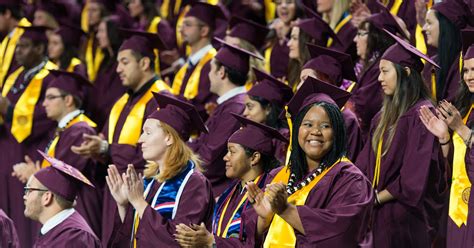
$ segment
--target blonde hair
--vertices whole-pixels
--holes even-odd
[[[256,54],[261,55],[260,53],[254,45],[247,41],[243,39],[236,37],[233,38],[238,38],[239,42],[238,46],[241,48]],[[251,56],[249,62],[249,64],[250,68],[255,67],[255,68],[260,70],[265,71],[265,62],[256,58]],[[248,74],[248,78],[247,82],[251,82],[252,84],[256,81],[256,77],[252,69],[250,69]]]
[[[334,30],[337,25],[339,22],[343,14],[348,10],[349,10],[350,5],[350,1],[348,0],[333,0],[333,6],[330,11],[330,14],[324,12],[322,16],[324,21],[329,24],[330,27]]]
[[[174,128],[163,122],[159,122],[161,123],[161,127],[166,135],[170,135],[173,142],[168,148],[165,153],[165,157],[163,166],[161,166],[162,170],[163,171],[159,171],[159,165],[155,162],[149,162],[146,167],[144,171],[144,176],[147,178],[153,178],[159,181],[159,182],[163,182],[172,178],[179,174],[183,170],[186,168],[188,161],[192,161],[198,171],[202,171],[201,162],[197,154],[192,151],[182,139]]]

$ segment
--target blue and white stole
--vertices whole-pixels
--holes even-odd
[[[174,219],[177,211],[181,195],[190,177],[194,171],[195,167],[194,163],[192,161],[188,161],[187,167],[181,172],[177,175],[171,179],[167,180],[162,183],[152,199],[150,206],[162,216],[167,220]],[[144,179],[144,189],[145,187],[144,195],[145,199],[146,199],[151,190],[153,185],[156,181],[156,180],[152,178]],[[138,216],[135,212],[134,217],[134,224],[132,228],[132,238],[131,242],[134,243],[136,232],[138,225]]]
[[[238,200],[239,196],[244,189],[241,188],[241,183],[239,179],[234,185],[230,187],[222,194],[217,203],[214,209],[212,228],[213,234],[223,238],[238,238],[243,241],[246,238],[241,219],[241,215],[247,208],[252,207],[248,201],[246,192],[235,209],[227,209],[227,208],[231,200]],[[254,181],[260,189],[263,187],[267,174],[265,173],[256,178]],[[233,214],[230,220],[226,223],[222,223],[226,212],[233,211]]]

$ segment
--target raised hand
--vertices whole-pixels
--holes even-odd
[[[248,200],[252,205],[256,212],[258,216],[264,219],[270,219],[273,217],[274,213],[272,210],[269,199],[268,198],[260,188],[253,182],[248,182],[246,186],[246,187],[248,194]]]
[[[111,164],[107,170],[108,174],[106,177],[106,181],[112,196],[117,203],[117,204],[121,206],[125,206],[128,204],[128,200],[127,195],[126,186],[123,181],[121,176],[118,171],[115,165]]]
[[[105,138],[101,135],[95,135],[83,134],[83,141],[81,145],[79,146],[72,146],[71,149],[73,152],[79,155],[86,157],[97,157],[100,155],[101,151],[101,145]]]
[[[437,110],[441,113],[444,118],[443,120],[448,126],[451,130],[455,131],[457,130],[464,125],[461,114],[460,113],[451,103],[445,100],[443,100],[439,102],[439,104]]]
[[[40,161],[38,161],[34,162],[27,154],[25,157],[25,162],[22,162],[14,165],[13,168],[12,176],[16,177],[18,178],[20,182],[25,183],[27,182],[31,175],[35,173],[40,170],[41,166],[40,165]]]
[[[280,215],[283,211],[287,209],[288,205],[287,198],[288,200],[288,195],[286,191],[286,185],[282,183],[274,183],[267,185],[266,190],[272,211]]]
[[[209,232],[207,230],[203,222],[200,225],[192,224],[188,226],[184,224],[177,224],[176,229],[175,240],[183,247],[212,247],[214,240],[214,236]]]
[[[419,112],[419,116],[422,122],[428,130],[429,131],[434,135],[443,143],[448,141],[450,137],[448,125],[441,119],[439,118],[434,114],[432,112],[427,106],[421,106]],[[437,110],[438,116],[442,117],[441,112],[440,114]]]

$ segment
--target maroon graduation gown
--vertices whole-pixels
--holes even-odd
[[[442,92],[436,92],[437,100],[441,100],[445,99],[450,102],[454,102],[456,98],[457,92],[460,86],[461,78],[460,78],[459,55],[450,67],[446,77],[444,88]],[[424,79],[431,93],[432,87],[432,73],[434,69],[435,73],[440,69],[434,68],[432,64],[426,63],[424,69],[422,73]],[[438,56],[436,55],[430,58],[438,63]]]
[[[438,221],[441,216],[443,207],[449,192],[447,187],[445,166],[437,139],[426,129],[419,117],[419,108],[424,105],[433,106],[429,100],[420,100],[400,117],[389,150],[386,155],[382,157],[380,169],[380,179],[377,188],[378,192],[387,189],[395,199],[380,206],[374,208],[372,219],[372,227],[374,242],[374,247],[430,247],[438,228]],[[376,154],[372,148],[371,138],[379,120],[379,114],[372,125],[369,138],[363,150],[360,154],[356,164],[367,176],[369,180],[373,180],[376,160]]]
[[[373,191],[370,183],[360,170],[354,164],[347,162],[339,162],[323,177],[309,193],[309,194],[304,206],[297,206],[298,213],[306,234],[305,236],[295,230],[296,240],[296,247],[356,247],[367,240],[369,220],[374,200]],[[273,170],[270,174],[274,177],[284,166]]]
[[[165,218],[148,204],[138,226],[136,237],[137,239],[137,247],[180,247],[173,236],[176,232],[176,225],[183,223],[187,225],[205,223],[210,231],[212,216],[212,212],[214,205],[214,200],[209,182],[201,172],[194,171],[191,175],[183,190],[174,219],[170,220]],[[113,222],[114,230],[112,247],[122,247],[126,248],[130,247],[130,243],[134,216],[134,208],[130,205],[123,223],[119,219],[118,214]],[[146,200],[150,205],[155,195],[161,184],[155,181],[151,188],[150,192],[147,196]]]
[[[279,41],[276,41],[273,46],[271,52],[270,59],[269,64],[270,62],[270,74],[277,78],[281,78],[285,77],[287,80],[288,76],[289,54],[289,48],[287,45],[287,41],[284,41],[281,45]]]
[[[70,150],[72,146],[80,146],[83,141],[83,134],[95,135],[96,131],[85,122],[79,122],[64,130],[61,134],[55,149],[55,157],[73,166],[79,170],[94,184],[96,188],[84,185],[78,193],[75,209],[82,215],[96,235],[101,235],[102,204],[102,189],[97,182],[97,177],[96,172],[97,164],[92,159],[88,159],[76,154]]]
[[[366,68],[358,78],[358,82],[355,86],[350,99],[354,105],[355,113],[360,120],[360,125],[364,142],[368,135],[371,124],[373,118],[377,113],[381,109],[383,101],[383,93],[378,77],[380,72],[379,69],[379,65],[380,59],[376,59],[373,63]]]
[[[209,132],[208,134],[202,133],[197,140],[190,142],[189,145],[200,157],[204,162],[204,173],[211,183],[214,196],[219,196],[229,185],[230,181],[225,175],[225,162],[223,158],[227,152],[227,143],[228,139],[234,132],[240,128],[240,124],[236,119],[232,117],[231,113],[242,114],[245,108],[244,101],[245,94],[239,94],[218,105],[210,117],[206,122]]]
[[[272,140],[274,147],[275,145],[275,158],[279,160],[281,164],[284,164],[286,161],[286,157],[289,143],[282,141],[278,139],[274,139]],[[278,131],[286,138],[289,140],[290,138],[290,132],[288,128],[280,128]]]
[[[357,33],[357,28],[353,25],[351,21],[348,21],[348,22],[344,24],[342,28],[337,32],[337,36],[341,42],[342,43],[335,42],[333,41],[330,47],[330,48],[349,54],[352,58],[354,62],[358,56],[357,55],[357,50],[355,42],[353,40]]]
[[[143,95],[153,84],[156,78],[154,78],[134,94],[130,92],[128,93],[132,95],[123,109],[118,119],[114,132],[113,143],[109,145],[109,159],[108,164],[113,164],[117,166],[119,173],[125,172],[128,164],[133,164],[135,168],[140,172],[144,169],[146,162],[143,158],[140,145],[133,146],[126,144],[118,144],[118,140],[127,116],[128,116],[133,107],[140,99]],[[112,233],[113,227],[110,223],[113,223],[114,218],[118,215],[115,201],[110,193],[108,187],[105,187],[104,194],[102,221],[102,233],[101,237],[103,246],[107,246]],[[151,114],[158,106],[155,100],[151,99],[146,105],[143,124],[147,116]],[[108,120],[104,126],[103,135],[108,138]]]
[[[463,225],[459,228],[452,220],[449,216],[447,217],[448,221],[447,226],[447,247],[453,247],[451,248],[461,247],[474,247],[474,201],[473,188],[471,187],[469,200],[468,205],[468,212],[467,225]],[[465,159],[466,169],[470,182],[474,182],[474,149],[471,148],[466,151]],[[471,114],[468,120],[468,126],[472,128],[474,121],[474,113],[471,112]],[[449,205],[449,202],[446,203]]]
[[[19,248],[20,246],[19,240],[18,237],[13,221],[0,209],[0,247],[9,248]]]
[[[104,125],[107,120],[110,111],[114,103],[125,93],[126,89],[122,84],[120,77],[116,72],[117,62],[113,61],[108,65],[102,63],[92,87],[89,87],[88,97],[84,105],[86,111],[90,117],[97,125],[98,130],[102,130]]]
[[[79,213],[75,212],[69,217],[61,223],[49,231],[45,234],[38,237],[33,247],[35,248],[58,247],[73,247],[77,248],[90,247],[102,247],[99,240],[88,225],[84,219]]]
[[[352,161],[356,161],[357,157],[362,149],[363,147],[363,139],[358,120],[355,114],[348,108],[344,108],[342,112],[345,124],[346,129],[347,143],[347,157]]]
[[[47,118],[45,110],[42,104],[46,88],[51,81],[53,77],[49,75],[43,79],[42,90],[41,88],[40,97],[35,107],[31,134],[20,145],[11,133],[11,122],[7,121],[0,127],[0,150],[2,151],[0,157],[0,180],[3,184],[0,188],[0,206],[14,222],[18,232],[22,247],[31,247],[33,243],[33,239],[36,235],[38,225],[24,216],[23,184],[15,177],[11,176],[13,164],[24,162],[24,156],[28,155],[33,161],[40,160],[40,155],[36,150],[38,149],[43,150],[46,146],[55,129],[55,122]],[[11,91],[6,95],[13,107],[15,105],[24,91],[21,91],[15,94]],[[18,87],[24,81],[23,77],[25,73],[24,70],[18,77],[13,87]]]
[[[199,79],[198,93],[194,98],[190,100],[190,103],[194,105],[197,109],[203,119],[203,120],[207,120],[208,116],[205,108],[205,104],[215,102],[218,96],[210,92],[210,84],[209,73],[211,68],[210,64],[211,60],[202,67]],[[180,91],[180,95],[183,96],[187,85],[188,80],[192,74],[195,68],[188,66],[187,70],[184,76]]]

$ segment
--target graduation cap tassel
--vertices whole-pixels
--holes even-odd
[[[291,153],[292,141],[293,129],[292,125],[293,126],[291,118],[291,114],[289,113],[288,106],[285,106],[286,115],[284,116],[286,117],[289,129],[289,133],[290,135],[289,140],[289,144],[287,150],[286,156],[285,165],[288,166]]]

